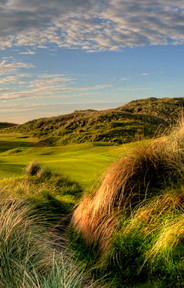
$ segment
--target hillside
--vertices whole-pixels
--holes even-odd
[[[159,99],[155,98],[149,98],[147,99],[136,100],[118,108],[100,111],[90,110],[77,110],[70,114],[49,118],[42,118],[25,123],[25,124],[10,128],[5,131],[14,132],[20,132],[32,136],[41,138],[41,141],[36,145],[45,146],[55,144],[65,144],[91,142],[102,142],[114,144],[120,144],[152,137],[157,136],[161,133],[172,123],[176,122],[182,111],[184,103],[184,98],[163,98]]]
[[[152,115],[161,118],[165,119],[165,121],[172,123],[176,123],[178,119],[178,116],[180,116],[184,106],[184,98],[162,98],[158,99],[153,97],[150,98],[137,100],[132,101],[129,103],[119,108],[116,109],[119,111],[124,111],[135,114],[135,113],[142,114]]]
[[[18,124],[4,122],[0,122],[0,130],[4,129],[15,126]]]

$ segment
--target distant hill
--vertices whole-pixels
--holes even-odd
[[[18,124],[4,122],[0,122],[0,130],[4,129],[15,126]]]
[[[42,146],[48,145],[77,143],[90,142],[101,142],[115,144],[120,144],[151,137],[157,136],[161,133],[171,124],[175,123],[178,119],[182,112],[184,104],[184,98],[149,98],[147,99],[135,100],[125,105],[115,109],[111,109],[100,111],[90,110],[77,110],[70,114],[58,116],[59,117],[42,118],[25,123],[25,124],[6,129],[7,132],[21,132],[27,135],[39,137],[41,141],[36,144]]]
[[[176,122],[183,111],[184,103],[184,98],[162,98],[158,99],[153,97],[150,98],[131,101],[130,103],[116,109],[120,111],[125,111],[130,113],[147,114],[157,116],[166,120],[167,122],[174,123]]]

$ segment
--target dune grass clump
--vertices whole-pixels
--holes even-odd
[[[109,274],[108,280],[113,282],[114,287],[133,287],[137,284],[142,285],[147,283],[147,287],[177,287],[178,279],[184,285],[183,244],[184,237],[182,224],[184,211],[182,207],[184,196],[183,190],[171,190],[162,190],[163,195],[158,195],[148,200],[143,201],[132,213],[129,217],[122,215],[116,228],[111,238],[111,242],[107,250],[99,260],[100,270],[102,274]]]
[[[40,163],[36,160],[34,160],[26,167],[26,171],[28,175],[33,176],[40,172],[42,168]]]
[[[93,277],[102,278],[108,282],[109,287],[151,287],[163,288],[170,287],[177,287],[180,282],[180,287],[184,287],[184,254],[183,250],[184,240],[184,231],[183,227],[184,223],[184,211],[183,207],[184,201],[184,188],[179,188],[168,188],[160,190],[160,195],[156,195],[149,199],[144,200],[131,211],[131,214],[125,210],[119,217],[118,222],[113,231],[105,250],[96,249],[99,247],[92,245],[86,241],[82,233],[76,234],[74,228],[70,229],[70,235],[71,246],[75,251],[77,259],[87,267],[92,269]],[[106,237],[103,241],[107,241]]]
[[[0,196],[0,279],[0,287],[5,288],[23,287],[24,288],[44,288],[48,287],[67,288],[80,288],[84,280],[85,276],[82,271],[78,269],[71,259],[71,257],[67,251],[67,248],[55,244],[55,238],[53,234],[48,232],[48,227],[44,220],[40,217],[36,217],[34,211],[34,207],[26,201],[22,200],[7,198],[5,199]],[[83,287],[97,287],[89,282],[89,285],[83,285]],[[57,244],[58,242],[58,236],[57,237]],[[61,241],[63,236],[61,235]]]
[[[76,234],[81,236],[84,242],[91,249],[97,248],[98,254],[96,274],[103,275],[108,275],[107,278],[113,287],[139,287],[138,284],[150,283],[147,287],[180,287],[184,284],[184,256],[183,252],[184,238],[183,222],[184,202],[184,122],[177,126],[170,133],[160,139],[152,140],[149,144],[135,147],[130,156],[127,157],[112,165],[98,190],[93,194],[87,196],[80,202],[73,215],[72,222],[72,226]],[[75,241],[78,237],[74,235],[72,241]]]
[[[82,232],[88,241],[99,241],[100,237],[104,239],[105,225],[109,222],[108,226],[109,234],[117,220],[119,212],[127,209],[131,210],[142,201],[159,193],[160,189],[161,189],[168,185],[174,185],[181,180],[184,170],[183,133],[184,129],[182,124],[176,133],[176,131],[172,133],[167,137],[153,141],[144,146],[137,146],[129,157],[122,159],[113,165],[107,174],[100,187],[94,194],[86,197],[86,199],[83,199],[75,211],[72,221],[77,231]]]
[[[0,279],[1,287],[30,287],[36,280],[33,273],[42,273],[47,270],[51,264],[49,257],[51,250],[48,244],[48,239],[42,240],[45,235],[45,230],[41,224],[35,225],[35,218],[30,216],[31,210],[31,206],[27,205],[21,200],[16,201],[8,199],[4,200],[1,199],[0,204],[0,257],[1,261],[0,274]],[[47,256],[47,262],[42,260]]]

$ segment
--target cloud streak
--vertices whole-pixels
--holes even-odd
[[[113,86],[108,84],[99,85],[84,87],[75,87],[75,83],[72,81],[77,79],[70,78],[63,74],[43,74],[38,76],[34,74],[28,73],[22,73],[22,69],[31,69],[35,67],[31,64],[28,64],[21,62],[16,61],[14,58],[3,59],[3,60],[0,64],[0,101],[17,101],[38,99],[59,98],[66,98],[79,97],[89,95],[89,93],[78,94],[77,91],[85,92],[111,88]],[[9,85],[9,88],[6,86]]]
[[[28,64],[20,62],[18,62],[14,60],[13,59],[12,63],[8,63],[7,64],[8,60],[3,60],[0,64],[0,76],[3,75],[14,73],[24,68],[24,69],[33,68],[35,67],[31,64]]]
[[[119,88],[120,90],[129,91],[137,91],[146,90],[150,90],[154,88],[121,88],[123,87]]]
[[[80,95],[63,95],[62,93],[77,91],[83,91],[98,90],[112,87],[112,85],[96,85],[92,87],[86,87],[76,88],[68,87],[61,85],[43,85],[43,82],[37,83],[37,80],[36,80],[34,85],[30,85],[30,87],[39,87],[34,89],[29,89],[18,92],[12,92],[3,93],[0,97],[0,101],[22,100],[37,99],[42,99],[58,97],[62,98],[71,97],[75,97]],[[52,80],[52,84],[56,84],[57,82],[56,83],[57,78]],[[3,90],[3,92],[6,92],[6,90]],[[82,95],[81,93],[80,96]]]

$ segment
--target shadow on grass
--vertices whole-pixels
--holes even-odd
[[[39,200],[31,197],[27,200],[34,204],[35,210],[35,214],[43,216],[47,223],[52,225],[58,223],[61,219],[61,218],[65,216],[71,212],[73,207],[72,203],[67,203],[63,201],[57,199],[49,193],[45,193],[44,198],[43,198]]]
[[[34,147],[34,142],[28,141],[4,141],[0,140],[0,153],[3,152],[16,148],[23,147]]]
[[[15,175],[21,175],[24,169],[25,165],[26,164],[13,164],[15,163],[7,164],[7,163],[2,161],[1,159],[0,161],[0,174],[4,177],[2,178],[7,177]]]

